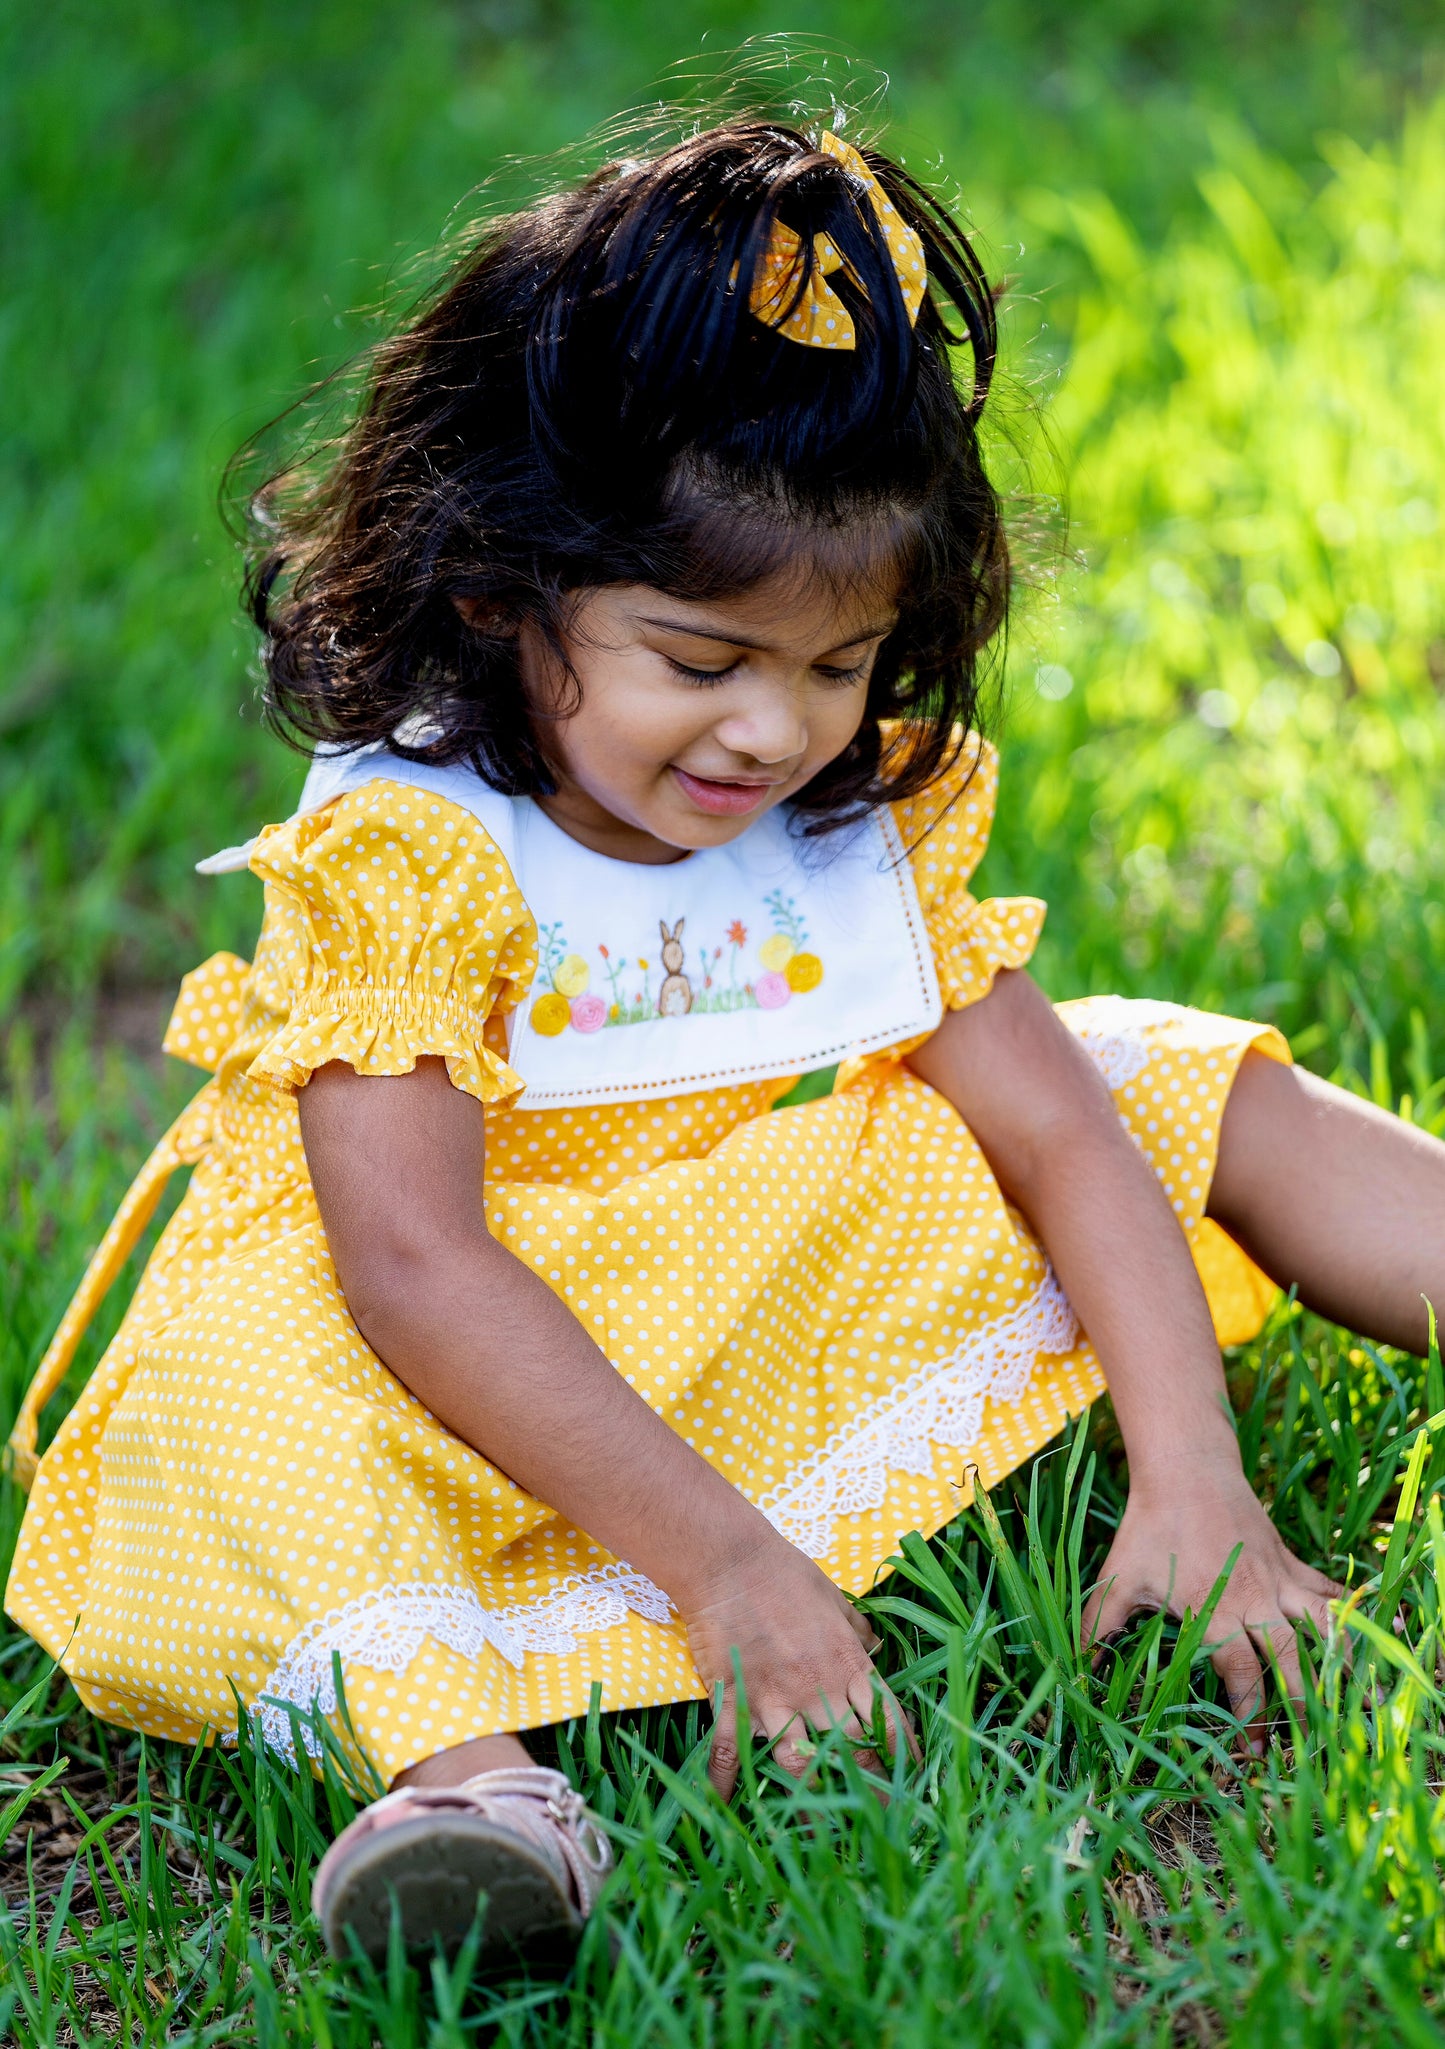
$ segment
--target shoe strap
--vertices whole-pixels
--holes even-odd
[[[580,1795],[562,1773],[538,1765],[496,1768],[451,1786],[403,1786],[384,1796],[365,1811],[367,1821],[401,1819],[401,1812],[468,1812],[514,1831],[547,1860],[584,1917],[591,1909],[613,1862],[611,1851]]]
[[[578,1907],[584,1916],[589,1914],[613,1862],[611,1850],[580,1795],[561,1772],[535,1767],[507,1767],[476,1775],[459,1789],[482,1815],[519,1829],[545,1853],[559,1854]]]

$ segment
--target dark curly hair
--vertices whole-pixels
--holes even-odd
[[[979,448],[978,426],[996,359],[994,297],[968,238],[941,204],[884,154],[863,153],[890,200],[924,243],[929,289],[911,325],[882,226],[859,180],[794,126],[737,118],[639,160],[619,162],[490,225],[409,323],[373,353],[361,408],[320,472],[284,471],[252,501],[262,545],[246,580],[249,609],[265,635],[266,716],[292,742],[354,746],[385,739],[407,759],[466,762],[507,795],[550,792],[546,723],[524,696],[515,629],[530,620],[560,654],[570,594],[600,586],[640,583],[693,602],[737,594],[787,565],[844,581],[888,571],[899,587],[899,621],[878,655],[857,737],[792,800],[800,830],[815,833],[928,786],[952,761],[977,711],[980,655],[1006,618],[1010,564],[999,506]],[[855,350],[812,349],[779,334],[752,314],[746,288],[779,220],[799,233],[811,276],[815,233],[830,236],[849,268],[829,277],[855,320]],[[893,745],[883,745],[882,720],[901,720]],[[454,600],[479,600],[465,625]]]

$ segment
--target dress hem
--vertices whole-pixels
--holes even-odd
[[[399,1675],[407,1669],[428,1636],[461,1657],[476,1658],[489,1646],[519,1669],[528,1654],[571,1655],[580,1636],[615,1627],[631,1613],[665,1625],[675,1614],[668,1596],[642,1573],[615,1561],[593,1573],[574,1576],[538,1600],[490,1612],[471,1586],[413,1581],[373,1589],[307,1625],[289,1644],[259,1692],[257,1710],[266,1743],[294,1763],[297,1715],[336,1712],[335,1661]],[[1041,1358],[1068,1353],[1079,1338],[1078,1322],[1051,1267],[1026,1302],[974,1333],[949,1356],[920,1370],[864,1410],[757,1506],[782,1536],[813,1558],[824,1559],[834,1550],[836,1524],[846,1515],[882,1510],[893,1474],[927,1475],[932,1470],[934,1445],[963,1453],[978,1443],[987,1399],[1019,1402]],[[316,1757],[316,1737],[301,1723],[302,1745]]]

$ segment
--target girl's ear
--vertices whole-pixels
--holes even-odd
[[[486,598],[452,594],[451,602],[466,625],[477,633],[495,638],[513,636],[518,630],[518,622],[494,601]]]

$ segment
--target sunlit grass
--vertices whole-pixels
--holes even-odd
[[[1339,0],[1301,33],[1297,9],[1262,0],[1232,27],[1231,0],[1134,10],[994,7],[888,9],[871,0],[808,3],[788,17],[894,67],[898,139],[917,169],[963,191],[1018,308],[1011,379],[1048,409],[1054,365],[1075,351],[1052,431],[1079,451],[1074,541],[1095,568],[1018,634],[997,872],[1054,904],[1044,963],[1061,996],[1107,984],[1213,998],[1344,1031],[1343,963],[1371,980],[1395,1045],[1423,996],[1419,958],[1440,941],[1436,858],[1426,821],[1440,753],[1428,667],[1442,636],[1429,514],[1439,495],[1439,120],[1418,122],[1403,151],[1329,144],[1335,169],[1313,157],[1312,131],[1346,117],[1375,133],[1410,64],[1424,76],[1442,37],[1424,0],[1400,0],[1388,24]],[[234,604],[238,568],[215,514],[219,474],[238,444],[378,332],[368,308],[401,304],[501,158],[562,146],[646,91],[668,59],[780,25],[768,6],[709,0],[591,14],[335,0],[302,11],[210,0],[79,18],[23,0],[0,20],[0,193],[8,221],[0,396],[8,458],[0,490],[0,1017],[29,989],[82,1002],[98,981],[172,981],[207,950],[249,948],[256,898],[247,878],[197,879],[191,864],[293,802],[301,766],[255,729],[251,643]],[[1211,107],[1255,105],[1292,144],[1291,168],[1257,157]],[[1075,678],[1069,698],[1026,708],[1040,662]],[[1308,667],[1316,641],[1340,654],[1338,675]]]
[[[1330,143],[1331,176],[1316,196],[1259,154],[1234,148],[1201,179],[1214,219],[1149,252],[1101,195],[1026,194],[1020,205],[1087,252],[1094,279],[1079,301],[1071,359],[1050,423],[1076,462],[1070,491],[1080,565],[1065,574],[1059,602],[1028,606],[1015,645],[1013,712],[1006,725],[1004,796],[988,876],[1053,900],[1040,966],[1059,995],[1119,987],[1270,1017],[1312,1058],[1344,1043],[1358,1059],[1373,1016],[1397,1052],[1428,1068],[1445,946],[1445,852],[1437,826],[1445,763],[1445,608],[1440,527],[1445,423],[1433,386],[1445,343],[1445,103],[1414,119],[1393,151]]]

